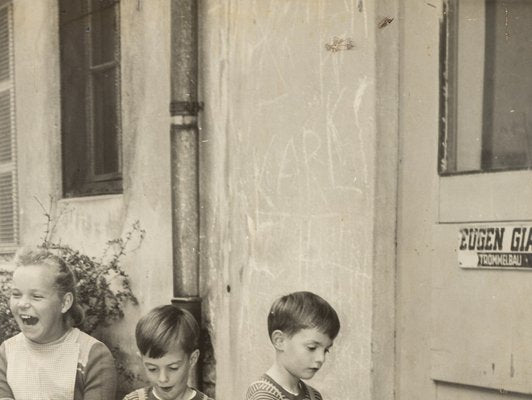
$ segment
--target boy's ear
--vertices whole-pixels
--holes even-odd
[[[272,332],[271,336],[271,340],[274,347],[277,351],[284,351],[284,346],[286,337],[285,333],[280,330],[276,330]]]
[[[193,367],[197,362],[199,358],[200,352],[198,348],[191,353],[189,358],[190,362],[190,366]]]
[[[71,292],[67,292],[63,297],[62,302],[61,312],[64,314],[65,313],[72,307],[73,301],[73,295]]]

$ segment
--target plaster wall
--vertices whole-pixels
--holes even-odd
[[[386,15],[394,20],[394,1],[208,0],[200,1],[201,99],[205,105],[201,119],[200,145],[201,291],[205,320],[213,337],[216,362],[217,398],[241,398],[248,384],[266,370],[274,359],[266,330],[266,315],[273,299],[294,290],[312,290],[327,299],[338,311],[343,327],[325,366],[311,382],[328,398],[345,399],[393,398],[393,268],[395,220],[395,177],[396,155],[394,60],[388,69],[378,61],[395,52],[395,24],[379,26]],[[14,6],[17,123],[21,245],[40,243],[45,227],[43,211],[35,197],[48,209],[48,203],[59,218],[53,237],[94,256],[101,256],[107,240],[123,235],[137,219],[147,233],[143,244],[123,259],[140,305],[129,309],[125,319],[106,334],[129,354],[134,354],[133,327],[141,313],[172,298],[169,119],[169,79],[170,1],[120,1],[121,25],[122,137],[124,194],[61,200],[61,179],[59,57],[56,0],[16,0]],[[138,373],[135,362],[129,366]]]
[[[170,122],[169,113],[169,2],[162,0],[152,0],[148,2],[120,1],[121,27],[121,78],[123,185],[123,194],[66,199],[61,198],[60,104],[58,29],[58,2],[54,0],[16,0],[14,4],[14,35],[19,193],[21,245],[35,245],[41,242],[46,226],[44,211],[36,200],[40,201],[46,211],[51,210],[56,226],[52,238],[96,257],[102,256],[107,240],[118,238],[130,231],[132,223],[138,220],[147,233],[144,242],[137,249],[134,242],[122,263],[131,278],[132,288],[139,301],[139,307],[130,307],[125,319],[106,333],[113,343],[120,344],[122,350],[131,355],[135,354],[133,331],[138,317],[154,306],[170,302],[172,295],[172,281],[169,137]],[[138,372],[136,362],[131,362],[131,368]]]
[[[401,18],[400,101],[401,116],[400,121],[401,140],[399,174],[397,237],[398,241],[397,268],[397,376],[397,399],[436,399],[435,385],[430,378],[431,270],[433,252],[431,240],[433,225],[437,217],[435,206],[437,199],[437,180],[438,96],[438,82],[439,60],[438,51],[439,19],[441,15],[441,4],[428,5],[421,1],[401,3]]]
[[[395,165],[394,96],[393,79],[378,87],[388,94],[379,105],[389,107],[388,120],[377,133],[376,78],[388,76],[386,68],[376,69],[377,26],[388,7],[393,11],[394,2],[334,1],[228,1],[208,0],[201,3],[202,100],[205,104],[201,134],[201,241],[202,290],[208,300],[206,315],[212,325],[217,363],[217,398],[242,398],[248,385],[270,367],[274,356],[266,328],[266,317],[272,301],[278,296],[297,290],[310,290],[326,298],[338,311],[342,324],[340,333],[324,367],[310,383],[321,390],[325,398],[344,399],[392,398],[393,391],[386,378],[378,383],[376,376],[384,370],[393,377],[393,342],[375,346],[377,335],[393,336],[393,318],[377,321],[375,296],[381,283],[391,283],[391,292],[381,286],[382,313],[393,309],[393,268],[395,212]],[[392,186],[375,188],[378,173]],[[385,366],[375,363],[379,350],[387,355]],[[381,263],[378,276],[374,274],[376,257]],[[375,240],[377,220],[384,223],[377,228],[381,236]],[[382,239],[379,257],[373,255]],[[380,39],[394,43],[394,35]],[[376,212],[376,201],[385,206]],[[373,328],[380,322],[383,329],[377,331]],[[377,137],[389,133],[381,142]],[[388,150],[377,155],[382,146]]]

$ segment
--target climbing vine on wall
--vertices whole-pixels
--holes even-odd
[[[120,319],[124,316],[124,309],[127,303],[137,304],[137,300],[131,289],[128,276],[122,264],[122,258],[126,253],[139,247],[143,240],[146,233],[138,221],[134,222],[128,232],[122,237],[106,242],[101,258],[91,257],[67,245],[51,239],[57,221],[52,217],[51,213],[42,208],[47,219],[46,227],[40,246],[53,252],[59,256],[74,270],[77,280],[77,290],[78,300],[85,312],[85,319],[80,329],[90,334],[99,327],[105,327]],[[0,342],[19,332],[17,325],[11,315],[9,308],[10,284],[12,275],[12,271],[0,269]]]

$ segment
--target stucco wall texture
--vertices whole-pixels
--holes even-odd
[[[324,367],[311,382],[329,399],[369,399],[371,367],[374,208],[375,152],[375,24],[374,5],[355,1],[213,1],[203,1],[201,11],[202,99],[205,103],[201,133],[202,262],[205,291],[209,300],[209,318],[212,322],[217,360],[217,391],[221,398],[241,398],[247,385],[269,367],[273,359],[273,351],[266,331],[266,318],[270,304],[278,296],[297,290],[311,290],[326,298],[338,311],[342,324],[341,332]],[[335,38],[354,44],[331,52]]]
[[[219,399],[242,398],[247,385],[267,369],[274,358],[267,334],[265,317],[274,298],[295,290],[312,290],[327,299],[338,311],[343,326],[324,367],[310,383],[330,399],[371,399],[375,330],[375,285],[383,279],[374,275],[376,203],[378,168],[376,33],[383,1],[341,0],[204,0],[200,2],[200,97],[205,106],[200,117],[200,284],[205,320],[212,335],[216,360],[216,394]],[[21,229],[22,244],[38,243],[43,231],[43,214],[34,196],[46,204],[52,195],[56,209],[67,208],[56,229],[55,238],[98,257],[108,239],[123,235],[136,219],[147,232],[143,245],[123,259],[140,303],[129,309],[125,319],[106,333],[134,358],[133,330],[138,317],[152,307],[172,299],[172,262],[169,129],[170,1],[161,0],[122,0],[120,4],[121,32],[122,123],[124,194],[61,201],[61,181],[59,70],[57,7],[56,0],[16,0],[14,6]]]
[[[48,209],[51,203],[54,220],[57,224],[52,238],[95,257],[102,257],[107,241],[125,235],[137,219],[147,233],[144,241],[139,248],[129,252],[123,260],[124,268],[130,276],[132,288],[139,301],[138,307],[129,307],[123,321],[106,330],[105,335],[131,357],[130,368],[136,372],[140,371],[135,354],[134,327],[140,315],[157,305],[170,302],[172,295],[172,259],[170,185],[170,170],[169,61],[169,3],[164,0],[152,0],[148,2],[122,1],[120,6],[121,22],[121,92],[122,120],[123,194],[66,199],[61,199],[60,95],[59,78],[58,15],[57,0],[18,0],[13,3],[19,193],[21,245],[34,245],[40,243],[45,230],[46,217],[36,198]]]

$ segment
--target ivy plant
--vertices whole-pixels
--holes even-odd
[[[48,222],[41,246],[53,252],[59,256],[74,270],[77,280],[77,291],[78,301],[85,311],[85,320],[80,328],[90,335],[96,328],[108,326],[124,316],[124,309],[127,303],[137,304],[137,300],[130,287],[128,276],[121,264],[121,260],[135,240],[138,247],[144,238],[145,232],[138,221],[134,223],[124,237],[107,242],[102,257],[98,258],[89,256],[67,245],[50,240],[52,218],[49,213],[45,213]],[[19,332],[18,326],[12,317],[9,308],[10,284],[12,276],[12,271],[0,269],[0,342]]]

